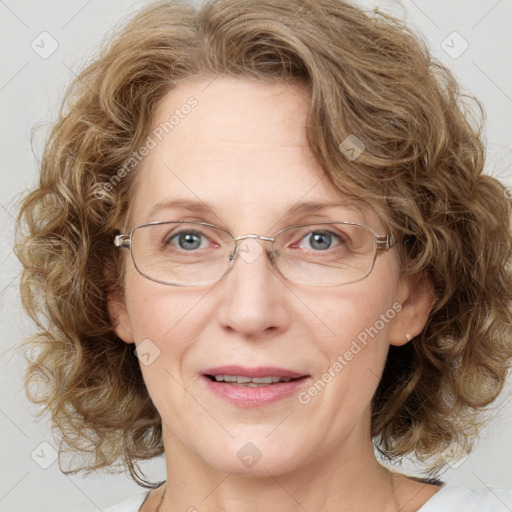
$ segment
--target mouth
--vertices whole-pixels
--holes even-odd
[[[266,387],[281,383],[285,383],[300,380],[305,378],[308,376],[297,377],[299,378],[293,378],[277,376],[255,377],[250,377],[243,375],[217,375],[203,374],[209,379],[214,382],[225,383],[231,385],[243,387]]]
[[[237,365],[230,365],[228,366],[214,367],[204,370],[203,375],[213,381],[235,385],[244,385],[249,387],[274,385],[280,383],[299,380],[310,376],[298,371],[283,368],[266,366],[268,367],[249,367]]]
[[[226,402],[239,408],[252,409],[252,408],[270,406],[282,400],[291,399],[299,393],[311,380],[311,376],[294,371],[272,367],[251,368],[238,366],[224,366],[219,368],[212,368],[205,371],[201,376],[209,392]]]
[[[207,369],[201,375],[209,390],[219,397],[239,407],[248,408],[269,405],[283,399],[291,397],[296,394],[306,385],[306,381],[310,379],[310,375],[288,369],[273,367],[248,367],[232,365]]]

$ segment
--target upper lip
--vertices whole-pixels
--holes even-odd
[[[241,376],[245,376],[250,378],[261,377],[259,378],[272,376],[277,377],[286,377],[291,379],[295,379],[307,376],[306,374],[282,368],[266,366],[264,367],[248,367],[236,365],[231,365],[227,366],[213,367],[203,371],[203,375],[208,375],[215,376],[220,375]]]

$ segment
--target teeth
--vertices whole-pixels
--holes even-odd
[[[222,376],[217,376],[215,377],[217,381],[234,382],[238,381],[236,376],[220,375]]]
[[[292,380],[290,378],[282,377],[278,377],[272,376],[257,378],[251,378],[243,376],[219,375],[216,375],[214,379],[218,382],[228,382],[238,384],[246,385],[249,387],[255,387],[262,384],[267,385],[279,382],[288,382]]]

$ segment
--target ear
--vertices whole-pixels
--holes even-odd
[[[395,317],[392,322],[389,334],[389,338],[390,344],[397,346],[404,345],[421,332],[424,328],[427,322],[435,301],[431,279],[426,272],[418,275],[405,277],[401,278],[398,289],[398,297],[402,308]]]
[[[119,294],[110,294],[107,299],[108,305],[108,310],[114,330],[118,337],[127,343],[134,343],[134,337],[130,320],[126,306],[125,301],[123,296]]]

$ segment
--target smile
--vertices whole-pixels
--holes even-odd
[[[255,377],[253,378],[245,376],[219,375],[214,376],[208,376],[218,382],[223,382],[230,383],[236,385],[246,385],[249,387],[262,386],[271,385],[280,382],[288,382],[292,380],[292,379],[285,377],[278,377],[274,376],[264,377]]]

